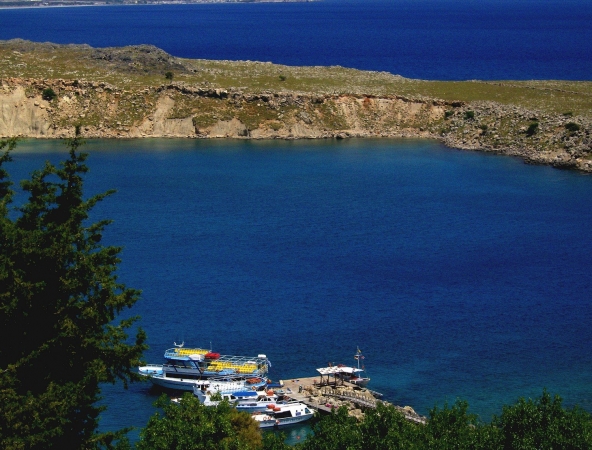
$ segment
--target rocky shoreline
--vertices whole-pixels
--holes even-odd
[[[140,92],[128,91],[106,83],[80,80],[0,78],[0,137],[61,138],[73,136],[76,125],[80,125],[83,136],[90,138],[152,138],[156,137],[266,139],[372,138],[376,137],[436,139],[453,148],[516,156],[529,163],[543,164],[592,172],[592,152],[591,123],[584,118],[561,115],[554,116],[488,102],[469,103],[407,98],[399,96],[315,95],[280,92],[247,93],[241,91],[188,86],[181,83],[173,83],[145,89]],[[43,92],[49,88],[56,94],[54,99],[44,99]],[[95,115],[99,120],[84,120]]]

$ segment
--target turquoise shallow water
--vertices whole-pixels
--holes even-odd
[[[194,346],[211,346],[224,354],[267,354],[272,362],[271,379],[311,376],[328,362],[352,363],[357,345],[364,351],[372,388],[384,393],[388,400],[426,414],[432,406],[460,398],[468,400],[471,410],[486,420],[520,396],[538,396],[545,387],[563,397],[567,405],[579,404],[592,412],[590,341],[592,238],[588,231],[592,218],[592,178],[577,173],[527,165],[513,158],[452,150],[430,141],[372,140],[279,142],[154,140],[150,141],[94,141],[88,143],[90,173],[85,188],[94,194],[114,187],[119,191],[97,207],[93,217],[115,219],[105,235],[106,242],[124,246],[119,278],[128,285],[143,290],[142,299],[131,313],[140,315],[151,346],[145,357],[150,362],[160,362],[165,349],[182,340]],[[108,410],[102,417],[102,427],[111,429],[126,424],[142,426],[152,412],[156,394],[140,384],[127,391],[109,387],[104,391]],[[58,161],[64,154],[61,142],[22,142],[10,167],[17,180],[47,159]]]

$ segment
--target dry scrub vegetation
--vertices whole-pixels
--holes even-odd
[[[5,113],[0,119],[0,134],[18,134],[39,137],[60,137],[72,133],[74,125],[80,125],[89,137],[141,137],[164,136],[266,138],[314,138],[366,136],[407,136],[436,138],[453,147],[490,151],[520,156],[528,161],[592,171],[592,82],[558,81],[474,81],[450,82],[407,79],[390,73],[363,71],[339,67],[294,67],[263,62],[241,61],[218,61],[178,58],[149,45],[97,49],[84,45],[61,45],[12,40],[0,42],[0,94],[4,93]],[[40,101],[43,89],[56,89],[56,99]],[[19,86],[26,92],[20,98],[15,90]],[[18,125],[30,119],[29,128]]]
[[[336,66],[326,67],[295,67],[262,62],[240,61],[218,61],[176,58],[153,46],[135,46],[119,48],[96,49],[82,45],[66,45],[42,44],[19,40],[2,41],[0,48],[0,72],[3,77],[82,79],[108,83],[126,90],[136,90],[165,83],[164,73],[172,72],[175,81],[197,86],[242,90],[248,92],[284,91],[320,94],[349,94],[383,96],[397,95],[414,98],[425,98],[467,102],[488,101],[551,113],[570,112],[575,115],[591,116],[592,112],[592,82],[556,81],[465,81],[459,82],[414,80],[384,72],[363,71]]]

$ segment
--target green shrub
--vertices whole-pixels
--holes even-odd
[[[579,124],[572,122],[568,122],[570,123],[565,124],[566,131],[567,130],[571,132],[576,132],[580,130],[580,125],[577,125]]]
[[[445,110],[445,116],[444,114],[445,119],[449,119],[450,117],[454,115],[454,111],[447,110],[446,112]]]
[[[539,123],[538,122],[534,122],[530,124],[526,131],[527,136],[531,136],[535,134],[538,130],[539,126]]]
[[[173,72],[169,71],[168,70],[165,74],[165,78],[169,81],[172,81],[174,77],[174,76]]]
[[[475,118],[475,114],[474,111],[470,110],[465,112],[464,117],[467,120],[473,120]]]
[[[53,89],[48,87],[42,91],[42,96],[43,100],[50,101],[51,101],[57,97],[57,95],[54,91]]]
[[[284,75],[279,75],[279,80],[283,82],[284,81],[288,78]]]

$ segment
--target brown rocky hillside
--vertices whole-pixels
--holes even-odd
[[[443,82],[412,80],[382,72],[368,72],[338,67],[291,67],[262,62],[189,60],[174,57],[153,46],[96,49],[82,45],[60,45],[13,40],[0,42],[0,137],[19,136],[39,138],[59,138],[72,136],[77,125],[87,138],[142,138],[159,137],[273,139],[376,137],[417,137],[438,139],[450,146],[519,156],[530,162],[592,171],[592,83],[551,81],[511,82]]]

